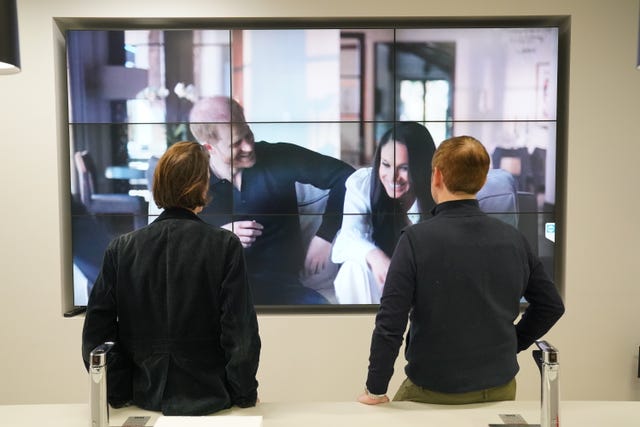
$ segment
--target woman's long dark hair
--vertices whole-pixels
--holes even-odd
[[[435,204],[431,196],[431,161],[436,148],[432,137],[427,128],[415,122],[400,122],[386,132],[379,141],[375,154],[373,164],[370,195],[373,231],[372,236],[374,243],[389,256],[392,254],[402,229],[407,225],[405,211],[401,206],[399,201],[388,196],[379,178],[379,173],[381,150],[386,144],[395,142],[404,144],[407,148],[409,160],[409,181],[411,188],[417,199],[421,220],[427,217]]]

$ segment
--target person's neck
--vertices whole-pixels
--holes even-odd
[[[437,204],[451,201],[466,200],[471,200],[476,199],[476,195],[467,193],[459,192],[453,193],[445,189],[441,191],[437,198]]]
[[[225,164],[221,164],[217,162],[212,158],[210,164],[211,170],[214,175],[220,179],[226,180],[230,181],[239,191],[241,189],[242,177],[242,173],[243,169],[241,168],[232,169],[231,165]]]

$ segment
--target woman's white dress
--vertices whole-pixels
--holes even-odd
[[[372,167],[356,170],[346,181],[346,191],[344,205],[342,226],[334,242],[331,258],[333,262],[341,265],[334,283],[336,297],[339,304],[378,304],[380,300],[382,289],[377,283],[366,261],[366,254],[377,246],[372,242],[372,234],[370,192]],[[420,218],[417,199],[408,211],[408,219],[415,224]]]

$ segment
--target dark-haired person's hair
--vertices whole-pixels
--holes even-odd
[[[416,122],[400,122],[390,129],[381,137],[375,152],[373,164],[370,195],[372,224],[373,230],[372,236],[373,242],[389,256],[392,254],[402,229],[407,226],[406,217],[399,201],[388,196],[379,178],[379,170],[381,159],[381,149],[388,143],[400,143],[406,146],[409,159],[409,182],[418,202],[421,215],[421,220],[429,216],[431,210],[435,205],[431,195],[431,162],[435,149],[435,144],[431,135],[426,127]]]
[[[476,194],[485,184],[490,164],[490,158],[488,153],[480,141],[470,136],[460,136],[447,139],[441,143],[432,160],[432,167],[439,169],[442,174],[444,183],[448,190],[453,193]]]
[[[160,208],[178,208],[193,209],[200,206],[205,206],[208,202],[209,174],[209,155],[205,147],[195,142],[183,141],[171,145],[159,160],[154,172],[152,189],[155,203]]]

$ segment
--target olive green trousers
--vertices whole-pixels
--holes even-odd
[[[395,401],[411,401],[424,403],[441,404],[464,404],[511,400],[515,400],[516,392],[516,382],[515,378],[504,385],[487,389],[469,392],[459,393],[444,393],[427,390],[415,384],[406,378],[400,386],[393,399]]]

